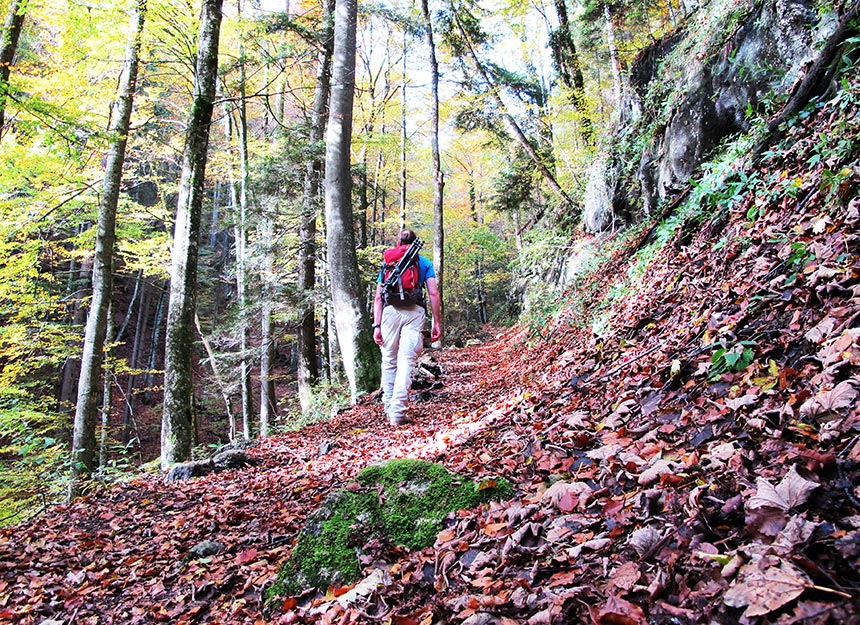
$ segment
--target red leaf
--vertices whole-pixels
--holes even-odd
[[[235,560],[237,565],[243,565],[249,563],[256,559],[258,552],[254,548],[241,552],[237,555]]]

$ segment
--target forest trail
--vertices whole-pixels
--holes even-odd
[[[672,216],[653,248],[634,231],[608,252],[603,263],[559,300],[557,313],[532,322],[533,334],[514,329],[483,345],[437,352],[444,385],[415,406],[415,424],[393,430],[384,420],[380,403],[367,400],[321,424],[266,440],[250,451],[260,462],[254,467],[171,484],[156,476],[138,478],[0,531],[0,621],[31,625],[141,623],[360,623],[489,625],[583,623],[598,625],[689,625],[703,623],[858,625],[860,621],[860,196],[856,148],[823,160],[808,158],[828,137],[841,136],[848,145],[860,145],[860,98],[828,102],[805,126],[795,126],[765,160],[750,164],[741,153],[726,168],[762,182],[735,192],[721,179],[698,184],[690,214]],[[470,477],[502,476],[515,486],[512,499],[455,513],[432,547],[412,553],[373,541],[363,546],[373,566],[386,570],[387,582],[354,604],[343,607],[333,594],[315,597],[308,605],[287,600],[270,615],[261,614],[261,596],[305,521],[331,490],[344,484],[370,463],[396,457],[429,459]],[[223,543],[217,555],[185,559],[203,539]]]
[[[395,428],[387,424],[380,403],[369,398],[329,420],[300,430],[266,439],[248,452],[259,462],[256,466],[174,483],[165,483],[162,476],[146,475],[47,511],[26,523],[0,530],[0,623],[256,623],[261,617],[261,591],[275,576],[307,514],[316,509],[327,493],[351,480],[360,469],[376,461],[405,457],[439,460],[458,456],[457,450],[482,423],[496,401],[508,393],[518,365],[504,360],[504,340],[483,345],[429,352],[443,369],[442,387],[414,405],[415,423]],[[205,539],[223,544],[219,553],[202,559],[186,558],[191,549]],[[469,472],[474,475],[481,466],[472,465]]]

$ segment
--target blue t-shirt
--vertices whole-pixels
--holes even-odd
[[[431,261],[419,254],[418,257],[419,284],[422,288],[428,278],[436,278],[435,270]],[[379,283],[383,282],[384,276],[383,270],[380,270],[377,281]]]

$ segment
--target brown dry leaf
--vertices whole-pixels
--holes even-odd
[[[542,502],[548,502],[562,513],[569,513],[576,509],[585,510],[592,493],[592,488],[583,482],[573,482],[557,481],[544,492],[542,496]]]
[[[745,406],[755,405],[758,400],[758,396],[754,394],[747,394],[734,399],[725,399],[725,405],[735,411]]]
[[[747,607],[744,616],[748,618],[767,614],[776,610],[798,597],[811,584],[802,572],[783,560],[779,560],[777,565],[771,565],[772,559],[768,558],[756,557],[742,568],[737,579],[725,594],[724,603],[732,607]]]
[[[543,530],[543,526],[537,523],[528,523],[512,535],[508,537],[502,550],[502,556],[505,557],[513,551],[519,551],[528,552],[536,550],[544,540],[541,536]]]
[[[645,470],[641,473],[638,479],[638,483],[642,486],[648,486],[661,479],[665,475],[670,475],[674,473],[678,466],[676,463],[662,459],[657,459]]]
[[[651,526],[647,526],[633,531],[627,543],[637,552],[637,554],[641,557],[655,547],[662,538],[662,534],[658,530]]]
[[[815,482],[806,479],[799,475],[794,465],[776,487],[763,478],[757,478],[757,491],[747,503],[747,510],[756,510],[762,508],[775,508],[785,511],[803,504],[809,496],[819,485]]]
[[[616,596],[611,595],[607,598],[607,602],[602,607],[598,608],[590,606],[589,609],[590,615],[595,625],[645,625],[647,622],[643,611],[638,605]]]
[[[853,328],[843,332],[840,336],[831,341],[818,352],[817,357],[823,364],[828,365],[838,361],[842,359],[843,353],[850,349],[860,337],[860,328]]]
[[[836,413],[849,408],[858,396],[858,390],[857,388],[860,383],[855,377],[837,384],[832,390],[822,392],[807,401],[801,406],[800,411],[801,415],[809,418],[832,413]]]
[[[611,586],[623,592],[627,592],[631,590],[641,578],[641,573],[638,564],[629,560],[623,564],[611,574],[609,582]]]

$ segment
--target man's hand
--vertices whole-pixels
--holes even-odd
[[[434,342],[438,341],[442,335],[442,330],[441,325],[434,322],[431,329],[431,341]]]
[[[383,345],[383,339],[382,335],[381,328],[378,327],[374,329],[373,338],[374,338],[374,342],[379,345]]]

